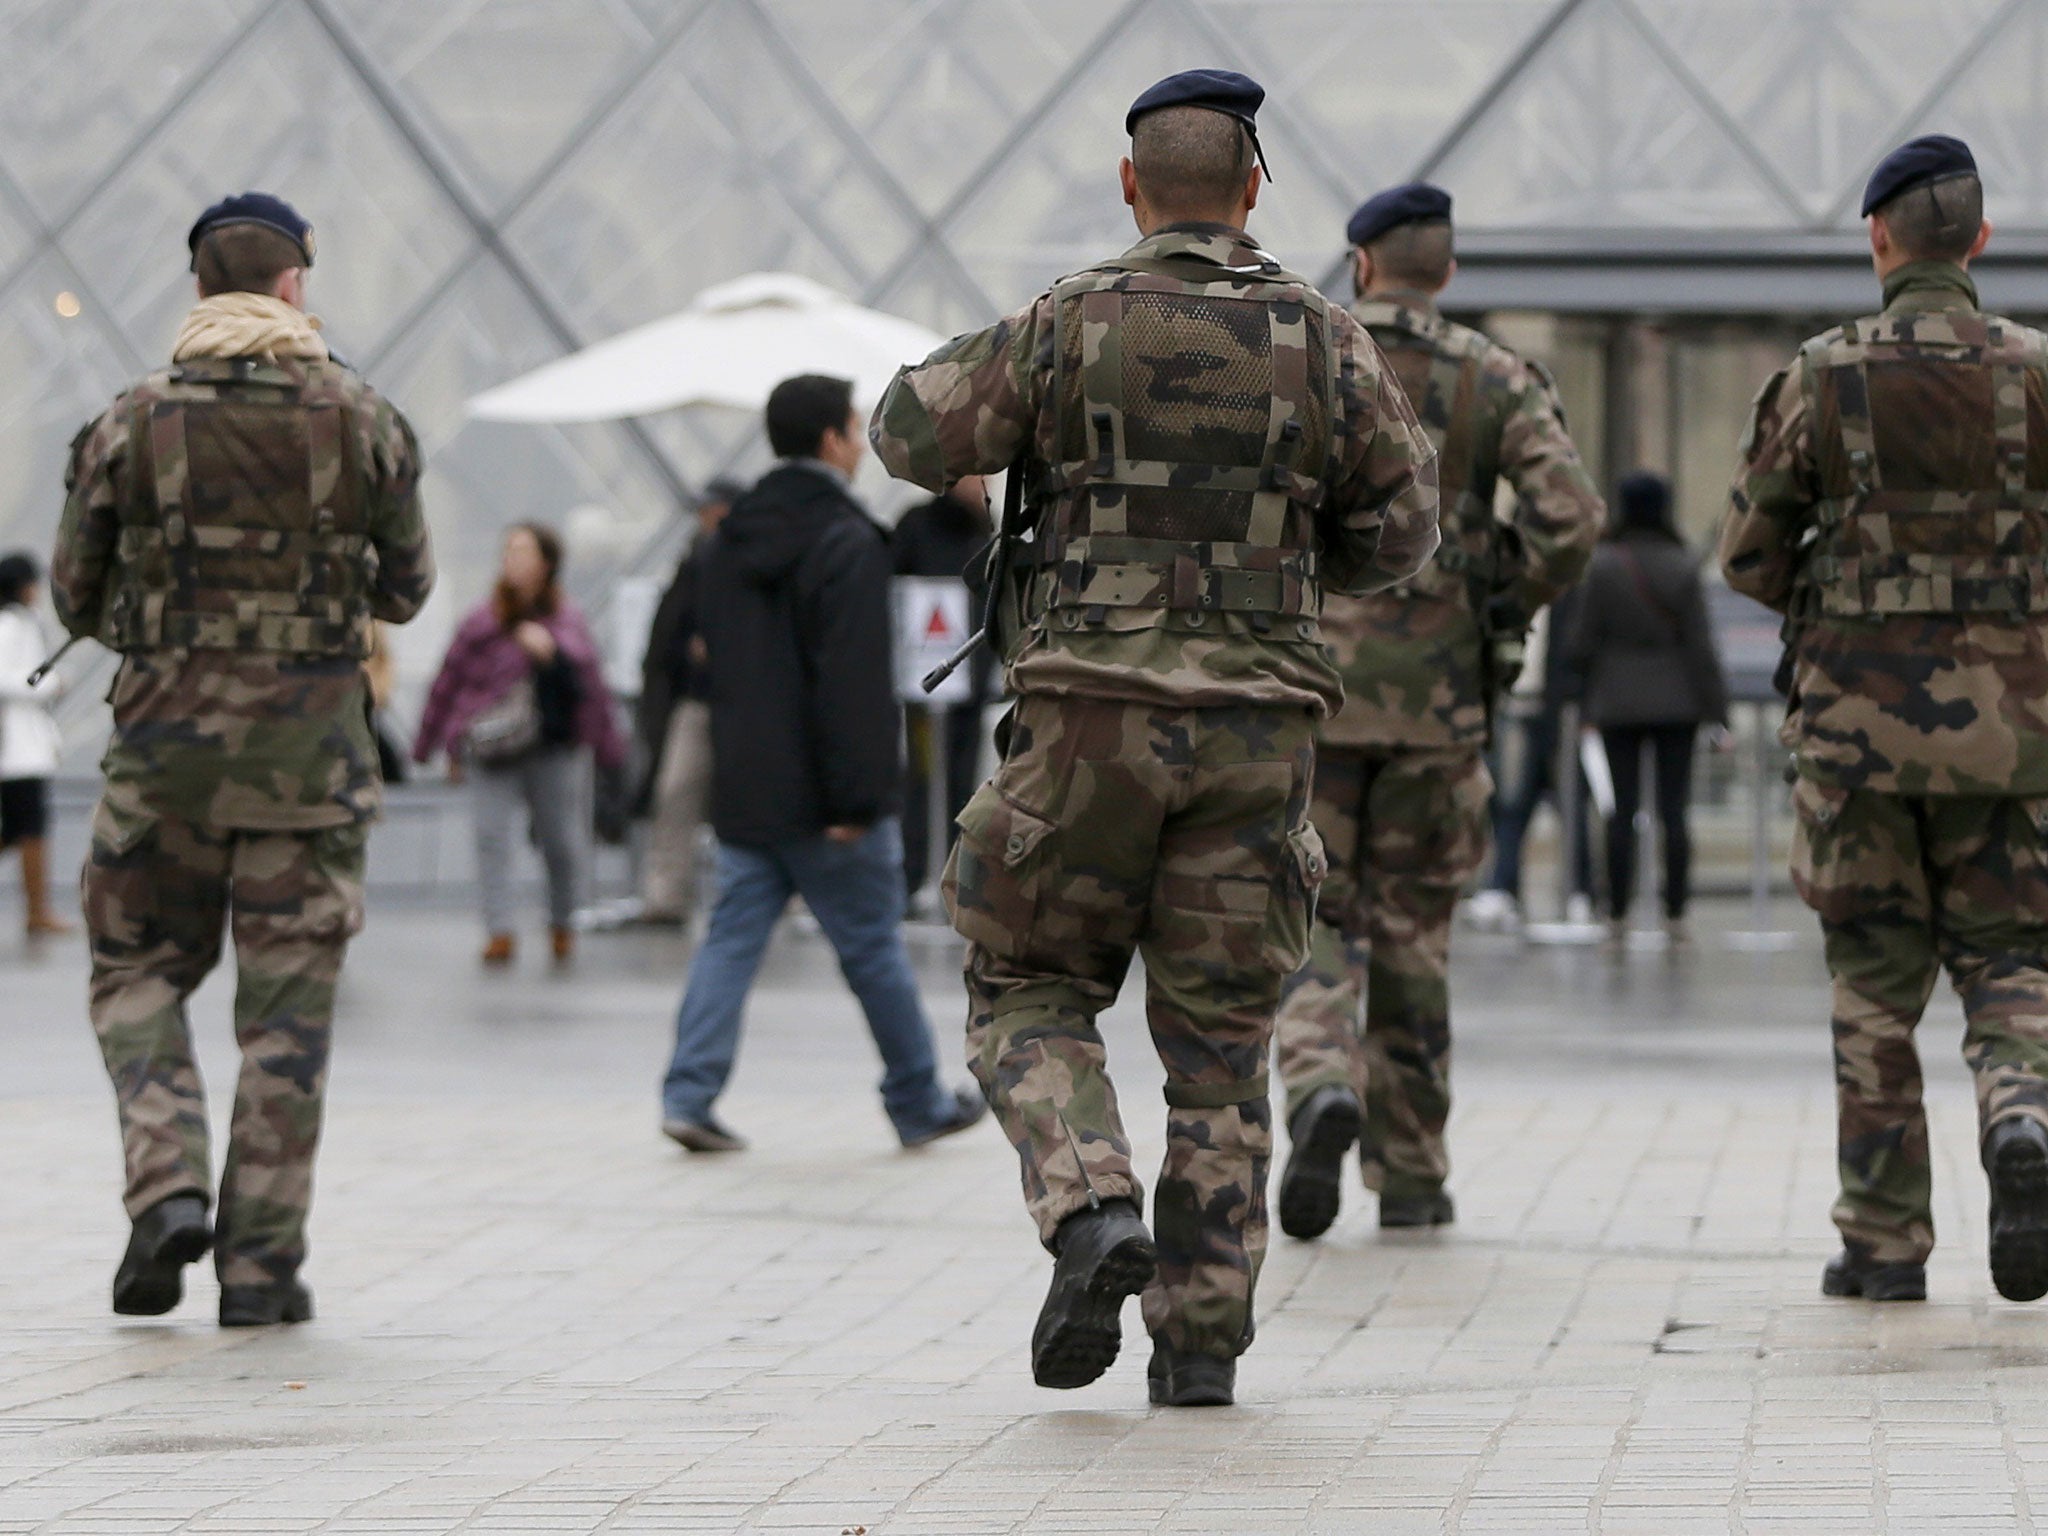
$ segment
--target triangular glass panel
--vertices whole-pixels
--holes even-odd
[[[407,309],[449,264],[466,256],[471,232],[371,97],[335,54],[325,34],[302,10],[278,11],[254,33],[208,89],[188,102],[79,219],[63,242],[145,357],[166,356],[177,321],[192,300],[184,237],[195,214],[228,191],[257,186],[291,198],[317,227],[320,250],[309,293],[341,351],[358,351]]]
[[[1907,126],[1901,138],[1935,131],[1960,136],[1971,146],[1983,179],[1986,215],[2001,234],[2009,239],[2024,230],[2039,231],[2048,226],[2048,167],[2043,164],[2041,147],[2048,134],[2048,105],[2043,98],[2043,81],[2048,78],[2048,28],[2039,9],[2030,7],[2013,15],[1918,121]],[[1988,280],[1987,302],[1996,301],[1995,283]]]
[[[0,437],[9,447],[0,457],[0,543],[49,548],[63,502],[63,471],[69,442],[80,426],[103,411],[135,371],[102,316],[56,304],[57,296],[76,290],[76,275],[57,255],[47,254],[31,263],[0,309]]]
[[[1300,124],[1356,201],[1381,188],[1409,179],[1460,117],[1559,6],[1559,0],[1302,0],[1286,5],[1247,3],[1243,0],[1201,0],[1218,24],[1242,40],[1250,72],[1267,87],[1272,118]]]
[[[197,84],[206,65],[262,8],[262,0],[184,0],[173,6],[157,0],[65,0],[61,3],[0,7],[0,59],[5,59],[10,85],[0,96],[0,161],[9,165],[46,219],[56,221],[69,214],[155,115]]]
[[[851,295],[862,291],[920,232],[911,215],[856,161],[805,82],[793,77],[754,17],[722,6],[709,11],[682,36],[668,61],[631,95],[511,224],[510,234],[591,340],[674,311],[714,283],[760,270],[787,270],[815,278]]]
[[[898,0],[841,0],[807,10],[801,27],[787,28],[787,36],[844,114],[927,214],[941,209],[1090,46],[1114,12],[1097,0],[952,0],[910,5]]]
[[[1909,0],[1631,0],[1644,18],[1663,36],[1796,193],[1818,227],[1860,184],[1873,162],[1890,148],[1902,112],[1925,96],[1963,51],[1981,44],[1983,31],[2000,9],[2000,0],[1956,0],[1937,6]],[[1903,36],[1914,39],[1910,48],[1895,45]]]
[[[655,39],[646,23],[604,0],[472,0],[428,6],[413,0],[335,0],[335,6],[379,66],[453,154],[487,205],[498,207],[544,167],[581,126],[609,105]]]
[[[1520,74],[1489,106],[1444,162],[1436,178],[1457,194],[1463,227],[1577,229],[1646,227],[1658,228],[1759,229],[1797,226],[1797,216],[1642,34],[1640,19],[1609,0],[1591,0],[1564,23]]]

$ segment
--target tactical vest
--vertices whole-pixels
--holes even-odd
[[[1316,579],[1316,513],[1334,469],[1338,356],[1326,301],[1305,281],[1274,266],[1248,274],[1186,259],[1126,260],[1065,279],[1053,289],[1059,462],[1048,467],[1040,484],[1037,526],[1044,531],[1031,607],[1038,621],[1068,628],[1104,622],[1111,608],[1201,618],[1214,611],[1247,615],[1260,630],[1283,618],[1301,638],[1314,638],[1321,597]]]
[[[121,506],[116,575],[102,640],[121,652],[201,648],[316,656],[369,656],[371,633],[366,477],[354,417],[355,394],[343,369],[321,362],[290,369],[249,358],[189,361],[146,382],[130,409],[126,494]]]
[[[1801,351],[1803,384],[1819,485],[1818,538],[1802,575],[1820,613],[1838,617],[2011,615],[2048,612],[2048,447],[2030,427],[2029,375],[2039,390],[2048,375],[2048,339],[2028,328],[1972,311],[1920,311],[1860,320],[1808,341]]]
[[[1367,323],[1437,453],[1440,543],[1433,560],[1416,575],[1392,590],[1395,594],[1434,596],[1473,607],[1476,587],[1490,587],[1497,550],[1493,496],[1498,475],[1496,443],[1483,440],[1478,428],[1484,360],[1493,343],[1479,332],[1402,310],[1398,319],[1371,318]]]

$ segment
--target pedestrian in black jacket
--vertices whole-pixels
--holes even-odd
[[[947,853],[958,835],[955,820],[979,784],[983,712],[991,691],[993,660],[985,645],[971,656],[965,676],[969,694],[964,702],[936,705],[913,703],[905,710],[907,761],[903,825],[905,888],[914,901],[930,879],[931,792],[935,780],[942,788]],[[940,496],[906,510],[894,529],[894,566],[897,576],[961,584],[969,591],[969,614],[978,614],[983,583],[979,557],[985,553],[993,529],[986,489],[981,477],[965,477]]]
[[[1672,521],[1670,483],[1658,475],[1640,472],[1624,478],[1617,488],[1615,522],[1591,563],[1568,647],[1569,664],[1582,680],[1584,719],[1601,733],[1614,784],[1615,807],[1608,831],[1607,850],[1611,914],[1618,937],[1625,925],[1635,880],[1635,816],[1641,802],[1641,759],[1646,745],[1656,761],[1656,808],[1663,835],[1663,902],[1672,938],[1683,939],[1691,849],[1687,818],[1695,737],[1701,725],[1726,725],[1726,689],[1697,564]]]
[[[846,381],[806,374],[778,384],[767,405],[767,433],[780,462],[733,507],[702,553],[696,615],[710,704],[713,762],[712,823],[719,841],[719,895],[704,943],[694,958],[663,1094],[663,1132],[692,1152],[739,1150],[745,1143],[713,1118],[713,1105],[731,1072],[745,1001],[773,928],[793,895],[801,894],[835,951],[885,1062],[882,1102],[904,1146],[918,1145],[970,1126],[987,1108],[976,1089],[948,1090],[938,1078],[933,1042],[900,931],[904,902],[899,824],[901,721],[894,692],[888,536],[853,499],[849,485],[867,442]]]

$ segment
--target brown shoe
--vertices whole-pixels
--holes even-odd
[[[75,932],[73,925],[58,916],[51,905],[49,897],[48,844],[43,838],[23,839],[18,845],[22,881],[27,911],[25,930],[30,937],[62,936]]]
[[[516,942],[512,934],[492,934],[481,954],[481,962],[488,966],[507,966],[514,960],[516,953]]]
[[[552,957],[557,964],[566,963],[573,959],[576,945],[576,938],[574,930],[564,927],[551,927],[550,938]]]

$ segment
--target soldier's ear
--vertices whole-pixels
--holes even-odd
[[[1970,248],[1966,259],[1973,260],[1982,253],[1993,236],[1994,225],[1987,219],[1982,221]]]
[[[1127,206],[1136,207],[1138,198],[1138,189],[1134,164],[1128,155],[1119,160],[1119,176],[1123,199]]]
[[[1256,207],[1258,199],[1263,183],[1263,169],[1255,164],[1247,179],[1244,197],[1244,209],[1248,213]]]
[[[1871,214],[1868,219],[1870,246],[1874,257],[1883,258],[1888,254],[1891,248],[1891,238],[1880,214]]]

